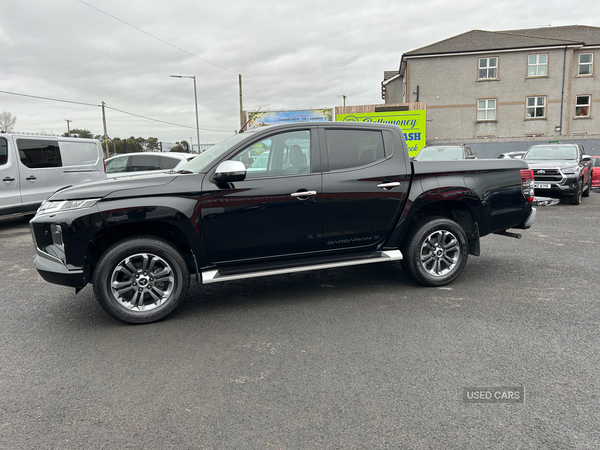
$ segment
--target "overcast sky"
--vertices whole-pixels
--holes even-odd
[[[113,108],[177,125],[150,121],[110,109],[106,111],[109,137],[156,137],[165,142],[196,139],[193,80],[170,78],[169,74],[196,76],[201,143],[217,142],[230,136],[239,126],[238,73],[243,76],[243,104],[245,110],[266,110],[328,108],[342,105],[341,95],[346,95],[348,105],[381,104],[380,84],[385,70],[397,70],[402,53],[475,29],[492,31],[566,25],[600,26],[600,1],[582,0],[575,2],[541,0],[484,2],[467,0],[451,1],[306,0],[302,1],[174,0],[0,0],[0,91],[99,105],[102,101]],[[71,128],[87,128],[95,134],[103,133],[100,107],[57,102],[0,93],[0,112],[7,111],[17,116],[17,132],[63,134],[69,118]]]

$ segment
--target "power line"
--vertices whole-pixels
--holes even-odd
[[[141,29],[131,24],[96,7],[82,0],[78,0],[82,3],[112,18],[143,33],[159,41],[183,52],[221,69],[229,72],[237,76],[237,73],[231,70],[210,61],[200,57],[186,50],[168,42]]]
[[[7,94],[20,96],[40,99],[60,102],[67,103],[77,104],[87,106],[101,107],[99,106],[101,105],[80,102],[51,98],[47,97],[37,96],[5,91],[1,91],[0,89],[0,93],[4,93]]]
[[[0,94],[1,93],[20,96],[39,99],[59,102],[75,104],[87,106],[97,107],[101,107],[101,105],[67,100],[58,99],[47,97],[4,91],[0,90]],[[163,123],[180,127],[195,129],[197,128],[188,126],[164,121],[144,116],[129,112],[105,105],[105,108],[111,109],[122,113],[149,120]],[[231,131],[220,130],[204,129],[200,128],[204,131],[223,132],[229,132]]]
[[[125,111],[109,106],[105,104],[105,108],[120,112],[126,114],[152,121],[163,123],[171,125],[193,129],[196,129],[196,127],[187,126],[173,123],[160,120],[151,118],[144,116],[132,113]],[[230,132],[229,130],[225,131],[226,130],[217,130],[201,128],[199,129],[204,131],[223,132]]]

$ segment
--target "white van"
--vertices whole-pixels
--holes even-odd
[[[11,134],[0,134],[0,217],[16,214],[34,214],[42,202],[57,190],[66,186],[106,179],[104,164],[103,152],[99,141],[91,139]]]

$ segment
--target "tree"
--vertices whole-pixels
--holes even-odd
[[[185,152],[185,150],[183,146],[182,146],[180,142],[176,142],[176,145],[169,150],[171,152]]]
[[[65,137],[71,136],[75,136],[82,138],[94,139],[94,136],[90,130],[86,129],[79,129],[75,128],[70,130],[70,133],[66,132],[61,135]]]
[[[17,117],[6,111],[5,111],[0,114],[0,132],[9,133],[13,131],[16,121]]]
[[[158,138],[153,137],[149,137],[146,141],[145,150],[148,151],[160,151],[160,148]]]

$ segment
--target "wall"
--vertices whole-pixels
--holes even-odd
[[[419,101],[427,103],[428,121],[427,135],[429,139],[473,139],[479,136],[492,135],[498,137],[523,137],[527,134],[540,134],[549,139],[559,136],[556,127],[560,125],[561,109],[561,98],[563,86],[563,65],[565,54],[564,49],[529,51],[421,58],[408,58],[406,76],[408,101],[414,101],[419,85]],[[583,133],[591,134],[600,128],[600,99],[600,84],[596,77],[576,77],[578,52],[568,48],[566,55],[562,134]],[[548,53],[548,77],[527,78],[527,61],[529,53]],[[526,96],[547,95],[547,110],[545,119],[529,119],[525,118]],[[478,59],[485,56],[497,56],[499,80],[477,81]],[[496,122],[477,122],[477,100],[484,98],[497,98]],[[592,118],[575,119],[575,97],[582,94],[592,94]],[[392,89],[388,86],[388,101],[397,96],[399,84]]]

